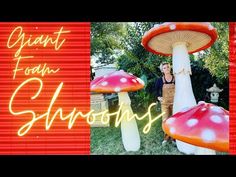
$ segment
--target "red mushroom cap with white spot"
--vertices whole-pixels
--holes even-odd
[[[151,29],[145,33],[142,39],[142,45],[149,51],[155,54],[158,54],[168,56],[172,55],[172,46],[174,43],[181,42],[185,42],[189,53],[193,53],[198,51],[203,50],[211,46],[215,41],[217,37],[217,33],[216,30],[210,23],[206,22],[167,22],[169,23],[165,23],[158,25],[156,25]]]
[[[106,74],[102,76],[95,77],[95,79],[90,82],[90,86],[96,85],[96,83],[100,81],[102,79],[106,78],[106,77],[116,71],[113,71],[113,72]]]
[[[209,103],[201,102],[201,103],[193,107],[186,110],[183,110],[164,120],[162,125],[163,129],[167,134],[175,139],[194,145],[208,148],[220,151],[229,152],[229,112],[221,107]]]
[[[91,90],[92,92],[105,93],[125,92],[127,92],[136,91],[141,89],[144,88],[144,81],[137,77],[131,74],[129,74],[123,71],[124,70],[118,70],[120,71],[116,71],[104,76],[98,78],[91,82]]]
[[[94,85],[102,79],[105,77],[101,76],[98,76],[100,77],[97,77],[93,80],[90,82],[90,86]]]

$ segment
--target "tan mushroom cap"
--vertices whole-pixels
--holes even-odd
[[[194,145],[208,148],[220,151],[229,152],[229,112],[221,107],[219,107],[213,104],[203,102],[193,107],[186,110],[183,110],[164,120],[162,125],[163,129],[167,134],[175,139]]]
[[[111,73],[107,75],[102,76],[96,79],[91,82],[91,88],[90,88],[92,92],[105,93],[110,93],[127,92],[136,91],[141,89],[144,88],[144,81],[137,77],[131,74],[129,74],[122,70],[120,70]]]
[[[164,23],[160,25],[155,26],[147,32],[144,35],[142,39],[142,45],[149,51],[155,54],[159,54],[168,56],[172,55],[172,45],[178,42],[185,42],[189,53],[193,53],[202,50],[206,49],[212,45],[215,41],[217,37],[217,33],[215,28],[209,23],[205,22],[167,22],[169,23]]]

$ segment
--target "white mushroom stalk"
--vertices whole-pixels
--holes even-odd
[[[189,56],[187,48],[186,43],[182,42],[178,42],[178,43],[173,44],[173,73],[175,77],[175,94],[173,108],[173,114],[174,114],[184,109],[184,108],[191,107],[196,105],[196,101],[193,93],[190,76],[191,72],[191,69]],[[196,150],[196,146],[191,145],[178,140],[176,140],[176,144],[179,151],[188,154],[193,154]]]
[[[191,72],[191,69],[189,56],[188,51],[186,45],[187,44],[183,42],[180,42],[173,44],[173,73],[175,76],[175,93],[173,109],[173,113],[180,112],[183,108],[195,106],[196,105],[196,101],[193,93],[190,76]]]
[[[133,112],[131,106],[131,101],[127,92],[120,92],[118,93],[119,101],[119,105],[123,104],[122,105],[121,113],[126,112],[127,112],[126,116],[122,118],[121,123],[121,131],[123,144],[127,152],[128,151],[138,151],[140,148],[140,137],[136,120],[134,119],[128,120],[128,117],[132,117],[133,116]]]

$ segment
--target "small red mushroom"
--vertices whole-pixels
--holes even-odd
[[[213,104],[201,102],[196,106],[192,107],[186,110],[181,111],[168,118],[164,121],[162,125],[164,130],[167,134],[175,139],[194,145],[216,150],[219,151],[229,152],[229,112],[221,107],[219,107]]]
[[[131,101],[129,97],[128,92],[140,90],[140,89],[144,88],[144,81],[139,78],[131,74],[129,74],[123,71],[124,70],[119,70],[98,78],[91,82],[91,91],[93,92],[104,93],[118,93],[119,101],[119,105],[123,105],[121,109],[122,112],[127,111],[129,111],[129,117],[132,117],[133,113],[130,105]],[[126,119],[128,118],[124,118],[121,122],[121,128],[122,138],[124,146],[127,151],[135,151],[139,150],[140,146],[140,138],[136,121],[135,119],[129,120]]]
[[[90,86],[94,86],[93,85],[95,86],[97,82],[99,82],[102,78],[103,80],[104,76],[98,76],[100,77],[96,77],[95,79],[90,82]]]
[[[142,89],[144,86],[144,81],[137,77],[131,74],[129,74],[123,71],[124,70],[120,70],[111,73],[107,75],[101,76],[97,78],[91,82],[91,91],[95,92],[104,93],[112,93],[127,92],[136,91]]]
[[[112,72],[101,76],[95,77],[95,79],[90,82],[90,86],[93,87],[97,86],[96,85],[96,83],[105,78],[109,75],[113,73],[114,72],[116,71],[114,71]]]

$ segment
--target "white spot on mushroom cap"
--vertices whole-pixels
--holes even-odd
[[[222,121],[223,121],[221,117],[217,115],[212,115],[210,118],[211,121],[215,123],[222,123]]]
[[[226,121],[229,122],[229,115],[226,115],[224,116]]]
[[[174,134],[176,130],[174,129],[176,128],[172,127],[170,129],[170,133],[173,134]]]
[[[121,77],[120,82],[124,83],[128,81],[127,80],[126,78],[122,78]]]
[[[170,119],[169,117],[166,121],[166,124],[170,125],[171,124],[175,121],[176,118],[172,117]]]
[[[210,25],[212,24],[209,22],[204,22],[205,24]]]
[[[202,104],[206,104],[205,103],[204,101],[200,101],[199,100],[198,105]]]
[[[215,132],[213,130],[209,129],[206,129],[202,131],[201,136],[202,140],[205,142],[213,142],[216,138]]]
[[[143,80],[139,78],[137,78],[137,80],[140,84],[144,85],[145,84]]]
[[[223,111],[220,107],[216,106],[211,106],[210,109],[215,112],[220,113],[224,112]]]
[[[201,111],[206,111],[208,109],[204,107],[204,108],[201,109]]]
[[[100,84],[103,86],[105,86],[109,84],[107,83],[109,82],[105,81]]]
[[[174,24],[172,24],[169,26],[171,30],[172,30],[176,29],[176,25]]]
[[[208,27],[209,30],[213,30],[215,28],[210,24]]]
[[[132,82],[136,83],[138,82],[134,79],[132,79]]]
[[[190,119],[186,122],[187,126],[192,127],[194,126],[199,122],[198,119],[197,119],[194,118]]]
[[[113,90],[116,92],[120,92],[121,88],[119,87],[117,87]]]
[[[96,84],[95,84],[91,86],[92,89],[96,87]]]

